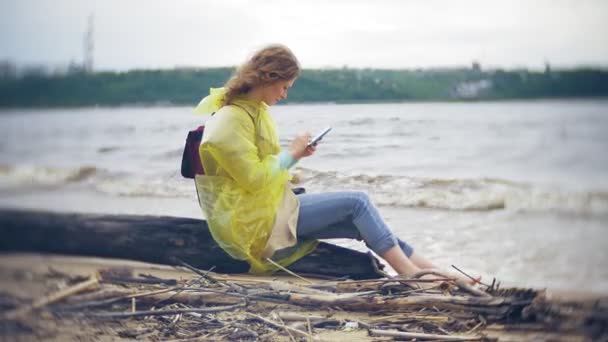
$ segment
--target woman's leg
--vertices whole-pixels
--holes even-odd
[[[398,273],[410,275],[420,270],[408,257],[413,254],[413,249],[403,241],[397,239],[380,216],[379,213],[366,194],[361,192],[336,192],[332,193],[312,194],[299,195],[300,203],[300,212],[298,222],[298,238],[310,239],[350,238],[362,240],[375,252],[388,262]]]
[[[395,245],[389,249],[380,256],[389,263],[398,274],[411,276],[420,270],[405,254],[401,248],[397,245]]]
[[[430,261],[422,256],[415,252],[413,252],[409,258],[415,265],[421,269],[440,269]]]

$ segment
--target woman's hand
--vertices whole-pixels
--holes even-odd
[[[311,139],[311,133],[306,133],[301,135],[297,135],[295,139],[290,143],[289,151],[292,155],[294,159],[298,160],[304,157],[308,157],[314,153],[316,149],[316,145],[308,147],[308,144]]]

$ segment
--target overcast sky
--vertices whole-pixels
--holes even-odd
[[[608,0],[482,0],[258,0],[172,0],[1,0],[0,5],[0,60],[12,60],[20,65],[38,63],[55,66],[83,59],[83,36],[87,26],[87,17],[94,13],[94,63],[97,70],[125,70],[139,68],[172,68],[176,66],[231,66],[241,63],[255,49],[269,43],[280,42],[292,48],[305,68],[340,67],[409,68],[447,66],[467,66],[476,59],[484,66],[541,68],[547,60],[555,67],[568,67],[586,65],[608,67]]]

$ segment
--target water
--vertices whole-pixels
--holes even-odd
[[[361,190],[369,193],[397,235],[414,245],[417,251],[447,269],[453,264],[491,280],[495,276],[506,285],[545,287],[608,293],[608,100],[485,102],[475,103],[417,103],[346,105],[294,105],[273,107],[272,112],[279,126],[283,146],[298,132],[308,130],[314,135],[328,126],[333,127],[313,157],[301,161],[294,170],[309,192],[340,190]],[[191,182],[181,177],[179,167],[185,134],[203,120],[185,107],[6,110],[0,112],[0,205],[6,207],[39,208],[60,211],[148,214],[202,217]],[[359,249],[365,248],[361,243],[339,240],[338,243]]]

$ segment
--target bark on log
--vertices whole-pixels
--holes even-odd
[[[205,221],[189,218],[154,216],[56,213],[39,211],[0,209],[0,252],[15,252],[19,251],[119,258],[174,265],[176,257],[200,269],[205,270],[215,266],[214,272],[227,273],[240,273],[247,272],[249,267],[246,262],[234,260],[217,245],[211,236]],[[335,277],[349,277],[353,279],[372,279],[384,276],[378,269],[378,260],[364,253],[326,243],[320,243],[315,251],[288,267],[292,271],[299,274],[316,274]]]

